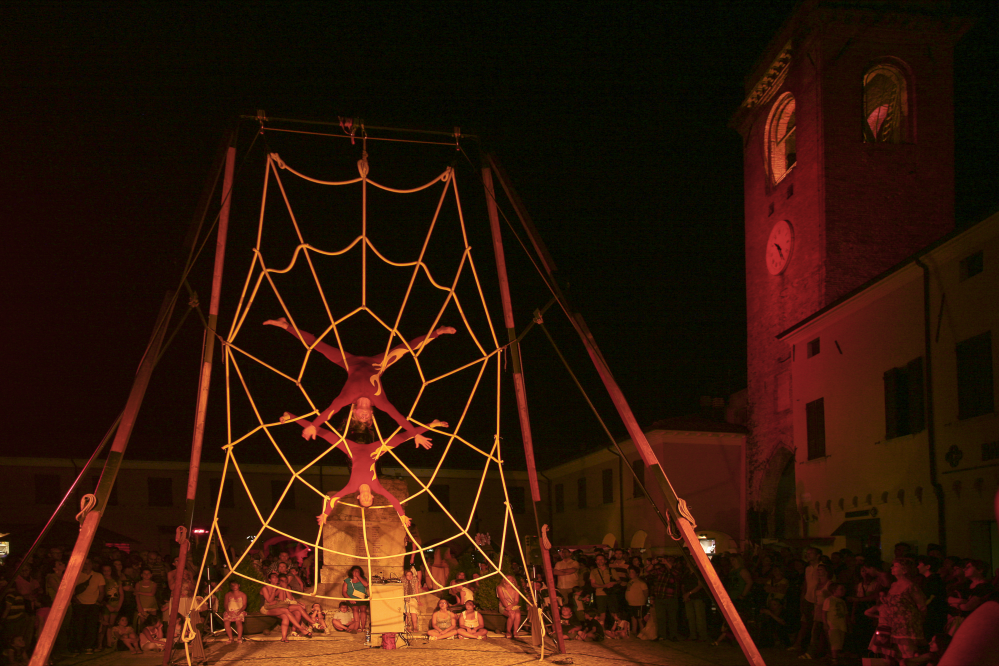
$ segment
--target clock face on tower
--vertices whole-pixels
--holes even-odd
[[[794,242],[794,236],[793,229],[788,221],[782,220],[774,225],[769,235],[765,254],[767,270],[773,275],[781,274],[788,264],[792,254]]]

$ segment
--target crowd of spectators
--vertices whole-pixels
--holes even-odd
[[[52,651],[53,658],[63,654],[90,654],[104,650],[127,650],[134,653],[165,649],[165,621],[168,617],[171,595],[181,596],[181,613],[185,614],[190,605],[196,572],[191,561],[183,572],[176,572],[177,559],[168,567],[168,556],[155,551],[128,553],[113,547],[94,548],[84,561]],[[0,589],[5,588],[0,615],[0,640],[5,665],[25,664],[44,627],[64,575],[69,557],[68,549],[52,547],[34,553],[27,561],[0,569]],[[10,580],[15,568],[19,572]]]
[[[833,664],[845,657],[877,656],[891,663],[916,664],[937,663],[962,622],[984,601],[997,599],[999,580],[982,561],[945,555],[939,546],[930,544],[925,555],[915,556],[907,543],[896,544],[891,561],[883,562],[881,550],[870,548],[857,553],[844,549],[826,554],[814,546],[797,553],[787,546],[768,548],[753,546],[743,553],[721,553],[711,563],[755,643],[761,647],[778,647],[799,653],[804,660],[828,657]],[[580,641],[629,636],[655,640],[711,642],[717,646],[734,639],[705,583],[688,556],[644,557],[621,549],[598,548],[587,550],[562,549],[552,558],[557,588],[563,606],[559,612],[565,635]]]
[[[797,651],[802,659],[878,656],[896,664],[932,664],[939,660],[957,629],[984,601],[996,600],[999,583],[982,561],[947,555],[931,544],[925,555],[913,556],[908,544],[897,544],[887,564],[877,548],[855,553],[845,549],[825,554],[814,546],[797,553],[789,547],[751,547],[743,553],[722,553],[713,558],[712,565],[757,646]],[[586,550],[564,548],[552,554],[558,603],[557,616],[567,639],[590,641],[634,637],[649,640],[724,642],[735,640],[704,581],[688,556],[639,553],[599,547]],[[183,572],[167,566],[168,557],[154,551],[128,553],[108,547],[94,550],[84,563],[52,654],[92,653],[106,649],[140,652],[163,649],[171,596],[178,595],[180,615],[186,615],[194,597],[197,573],[191,560]],[[255,560],[253,564],[279,594],[267,595],[263,612],[282,618],[282,639],[287,640],[289,626],[299,635],[310,635],[312,630],[357,632],[367,626],[365,603],[370,585],[362,569],[354,567],[343,583],[342,594],[352,600],[332,614],[301,605],[292,593],[309,591],[314,564],[282,552],[272,558]],[[12,580],[0,579],[6,588],[0,620],[0,637],[5,665],[24,664],[46,621],[66,568],[69,553],[55,546],[32,557]],[[407,595],[431,593],[442,598],[428,628],[436,638],[484,636],[484,624],[476,599],[481,581],[475,572],[467,579],[448,550],[441,548],[426,568],[417,562],[404,573]],[[548,606],[540,566],[532,574],[517,567],[495,590],[498,611],[506,616],[506,636],[515,638],[522,623],[525,592],[532,585]],[[231,641],[241,640],[247,604],[236,581],[225,598],[225,628]],[[407,599],[406,618],[410,631],[419,631],[416,603]]]

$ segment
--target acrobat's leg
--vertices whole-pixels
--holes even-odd
[[[377,480],[368,481],[368,484],[372,492],[380,495],[390,502],[400,516],[405,516],[405,511],[398,499],[384,488]]]
[[[404,430],[408,432],[414,430],[414,426],[389,402],[383,390],[379,396],[372,395],[368,396],[374,406],[388,415]]]
[[[324,523],[327,517],[332,514],[336,503],[345,496],[351,493],[356,492],[361,482],[351,479],[345,487],[334,494],[331,494],[328,504],[322,513],[316,518],[321,526]]]
[[[316,343],[317,338],[313,335],[307,332],[299,330],[282,318],[276,325],[280,326],[282,321],[285,326],[285,330],[295,337],[304,341],[306,345],[311,346],[317,351],[324,355],[327,359],[345,369],[347,369],[347,363],[350,356],[343,351],[324,342],[320,342]]]

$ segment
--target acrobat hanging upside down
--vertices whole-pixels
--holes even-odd
[[[429,442],[417,430],[387,399],[381,383],[381,375],[385,370],[411,350],[416,351],[424,342],[445,334],[454,334],[456,329],[448,326],[440,327],[427,336],[421,336],[391,349],[388,353],[370,357],[353,355],[323,342],[316,343],[315,335],[297,329],[283,317],[276,320],[266,320],[264,324],[282,328],[311,346],[335,364],[344,368],[349,373],[343,389],[327,408],[308,425],[304,426],[303,437],[312,440],[320,433],[319,429],[334,414],[344,407],[353,403],[352,420],[371,428],[372,415],[371,404],[392,417],[403,430],[408,432],[406,439],[415,438],[418,445],[430,449]],[[366,405],[362,406],[361,400],[366,398]]]
[[[347,432],[344,437],[345,449],[352,461],[351,474],[347,485],[340,490],[329,494],[329,501],[325,505],[323,513],[316,517],[318,524],[323,525],[338,501],[347,495],[357,492],[360,504],[364,507],[371,507],[373,500],[373,493],[380,495],[390,502],[406,526],[410,526],[412,520],[407,517],[401,503],[379,483],[376,472],[376,462],[385,453],[406,441],[430,429],[448,427],[448,423],[434,419],[427,427],[419,427],[410,432],[401,432],[382,444],[379,440],[359,442],[346,436],[369,440],[374,436],[369,428],[354,429]],[[325,428],[319,428],[318,434],[336,447],[341,441],[337,435]],[[309,426],[310,422],[285,412],[280,419],[282,424],[293,420],[304,428]],[[430,439],[422,438],[428,443],[426,448],[430,448]]]

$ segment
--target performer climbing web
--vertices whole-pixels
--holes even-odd
[[[334,414],[347,405],[354,403],[351,419],[371,427],[372,413],[370,408],[372,404],[393,418],[399,426],[409,433],[406,439],[415,437],[417,445],[430,448],[429,440],[423,437],[411,423],[388,401],[381,384],[381,375],[385,370],[411,350],[417,350],[422,343],[445,334],[454,334],[456,329],[448,326],[440,327],[427,336],[421,336],[394,348],[387,353],[371,357],[354,355],[322,342],[316,343],[315,336],[292,326],[282,317],[276,320],[267,320],[263,324],[281,327],[310,346],[315,343],[314,349],[348,372],[348,376],[340,393],[325,410],[308,425],[304,427],[303,439],[314,440],[319,428]],[[361,407],[359,401],[363,398],[367,399],[367,407]]]
[[[448,423],[434,419],[427,427],[416,428],[411,432],[398,433],[383,444],[377,440],[371,441],[373,435],[371,429],[366,427],[354,428],[346,432],[343,440],[346,445],[346,452],[352,461],[351,474],[347,485],[340,490],[330,494],[330,500],[323,513],[317,516],[317,521],[321,526],[332,513],[337,502],[343,497],[358,491],[359,502],[364,507],[371,507],[373,500],[373,493],[379,494],[391,503],[406,526],[411,526],[411,519],[405,515],[405,511],[399,501],[379,483],[375,469],[376,461],[385,453],[406,441],[430,429],[448,427]],[[293,420],[304,428],[311,426],[309,421],[286,412],[279,420],[282,424]],[[336,447],[342,440],[334,433],[324,428],[319,428],[318,434]],[[424,437],[426,448],[430,448],[430,440]],[[360,442],[347,436],[369,441]],[[359,402],[367,400],[362,397]]]

